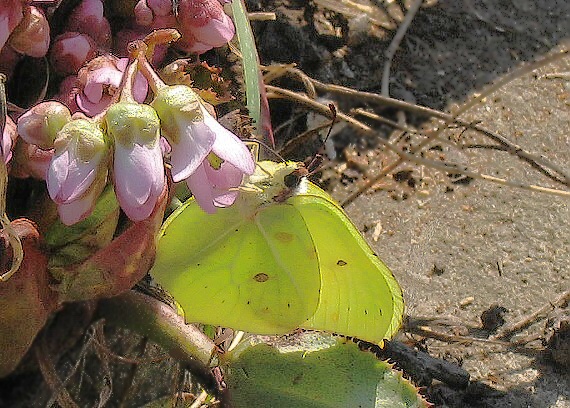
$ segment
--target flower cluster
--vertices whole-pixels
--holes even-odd
[[[49,7],[57,7],[57,0],[42,0],[39,6],[32,5],[33,0],[5,0],[0,6],[0,71],[10,78],[22,56],[42,57],[48,54],[51,70],[59,76],[65,77],[55,98],[69,107],[72,112],[81,111],[91,117],[104,110],[117,86],[116,79],[122,75],[126,66],[127,46],[129,42],[142,39],[157,29],[177,29],[181,34],[181,39],[173,46],[184,52],[199,54],[226,43],[233,38],[235,31],[232,21],[225,13],[221,3],[227,1],[206,0],[140,0],[133,6],[131,2],[94,0],[81,0],[63,21],[63,31],[54,37],[50,47],[50,28],[46,13]],[[167,46],[161,44],[154,53],[153,64],[160,65],[166,56]],[[120,26],[114,28],[118,32],[113,36],[110,20],[121,21]],[[102,88],[103,92],[93,93],[85,88]]]
[[[124,79],[120,78],[120,98],[101,114],[89,119],[80,113],[72,115],[65,105],[55,101],[42,102],[18,118],[17,132],[27,144],[51,155],[45,174],[49,195],[57,203],[60,218],[67,226],[86,218],[92,211],[96,201],[108,182],[112,180],[119,203],[128,217],[136,222],[149,217],[165,187],[164,155],[169,152],[173,182],[185,181],[200,205],[206,212],[214,212],[217,208],[231,205],[235,200],[244,175],[253,173],[255,164],[250,151],[238,137],[218,123],[210,113],[204,101],[187,85],[168,86],[160,79],[146,59],[140,56],[126,68]],[[137,101],[137,79],[142,73],[155,94],[150,105]],[[161,144],[161,135],[167,140]],[[167,143],[169,148],[162,148]]]
[[[7,118],[0,140],[0,154],[14,177],[32,177],[46,180],[49,194],[58,206],[60,218],[66,224],[73,224],[89,216],[100,193],[109,182],[113,182],[118,201],[128,217],[135,221],[149,217],[166,185],[164,161],[170,162],[173,182],[185,181],[205,211],[232,204],[243,176],[254,171],[254,162],[248,149],[236,136],[217,122],[207,104],[188,85],[168,86],[155,74],[154,67],[162,64],[169,45],[188,53],[199,54],[228,42],[235,34],[234,24],[223,9],[224,0],[140,0],[133,2],[94,0],[79,0],[66,16],[59,15],[56,34],[52,33],[50,45],[50,23],[61,3],[54,0],[5,0],[0,6],[0,71],[9,79],[22,55],[48,58],[50,71],[59,82],[59,90],[47,101],[37,104],[22,115],[15,114]],[[157,35],[173,33],[168,41],[153,40],[134,62],[129,57],[128,43]]]

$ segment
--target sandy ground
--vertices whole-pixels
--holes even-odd
[[[414,190],[397,186],[387,177],[387,188],[360,196],[345,209],[384,261],[390,266],[404,288],[409,318],[425,317],[444,320],[447,324],[431,327],[442,333],[486,338],[490,335],[481,330],[481,314],[493,306],[505,308],[504,318],[507,325],[550,303],[570,287],[570,197],[555,196],[476,180],[464,185],[451,185],[453,192],[446,192],[445,176],[427,167],[407,164],[397,170],[412,170],[417,180],[424,179]],[[556,50],[568,49],[570,36],[570,3],[559,1],[439,1],[432,7],[419,10],[394,60],[391,78],[391,96],[448,112],[529,61],[535,61]],[[428,339],[421,343],[431,355],[455,362],[470,373],[472,382],[467,390],[453,390],[443,384],[430,388],[432,402],[441,407],[570,407],[570,376],[568,369],[553,365],[546,352],[533,352],[549,332],[551,320],[568,318],[568,308],[554,311],[511,339],[537,335],[539,340],[528,344],[528,350],[510,350],[503,346],[480,343],[455,344]],[[533,154],[542,156],[570,172],[570,76],[546,79],[545,74],[570,72],[569,56],[514,80],[461,117],[468,121],[477,121]],[[296,61],[301,69],[321,80],[379,93],[384,56],[391,37],[350,43],[350,34],[342,54],[334,50],[329,37],[309,35],[300,1],[282,1],[263,5],[265,10],[278,12],[278,23],[260,23],[256,29],[263,63]],[[467,164],[471,169],[508,180],[559,188],[522,161],[504,152],[481,149],[458,150],[455,143],[441,142],[441,154],[446,160]],[[352,143],[369,164],[368,169],[339,170],[340,180],[327,172],[326,180],[339,202],[357,187],[364,174],[370,176],[392,160],[373,142],[340,134],[335,141],[337,146]],[[454,130],[441,139],[469,140],[470,134]],[[315,13],[334,25],[335,18],[317,6]],[[362,105],[357,101],[336,99],[344,109]],[[279,105],[286,119],[292,114]],[[343,156],[336,168],[343,169]],[[369,5],[384,2],[360,1]],[[411,338],[403,333],[402,340]]]
[[[365,235],[402,284],[407,302],[407,312],[411,317],[426,316],[434,318],[452,316],[467,326],[481,326],[479,315],[494,304],[508,309],[505,318],[508,325],[548,303],[570,287],[570,199],[482,182],[475,182],[455,189],[454,193],[443,193],[441,186],[431,189],[429,195],[415,196],[403,201],[394,200],[383,192],[360,196],[346,210],[358,226],[369,231]],[[570,141],[569,137],[570,111],[567,99],[570,89],[568,80],[540,78],[540,74],[570,70],[570,60],[566,59],[512,82],[497,92],[491,100],[466,115],[467,120],[477,120],[504,135],[521,134],[514,140],[535,154],[543,154],[562,167],[570,162]],[[562,369],[555,368],[541,357],[508,351],[503,347],[482,344],[460,345],[428,340],[426,346],[431,354],[462,363],[462,367],[471,374],[471,379],[487,385],[498,392],[485,393],[472,401],[447,397],[451,406],[467,405],[491,407],[570,407],[570,375]],[[492,175],[527,182],[537,180],[536,173],[519,160],[509,159],[505,153],[487,154],[482,165]],[[527,331],[540,334],[546,323],[542,320]],[[380,221],[382,232],[375,237],[374,230]]]

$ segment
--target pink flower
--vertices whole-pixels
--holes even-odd
[[[150,216],[165,186],[164,166],[160,141],[160,121],[155,111],[148,105],[126,102],[120,102],[110,107],[105,116],[108,135],[113,138],[115,147],[114,162],[114,180],[115,190],[120,206],[129,218],[134,221],[142,221]]]
[[[104,16],[104,9],[102,0],[83,0],[70,14],[67,22],[66,31],[75,31],[87,35],[92,38],[99,47],[109,51],[112,38],[110,24]]]
[[[225,13],[222,6],[218,0],[179,0],[177,17],[179,24],[178,28],[184,37],[177,43],[177,46],[188,52],[202,53],[212,48],[222,46],[232,39],[235,33],[235,29],[232,21]]]
[[[10,45],[17,51],[23,54],[36,58],[43,57],[48,51],[50,39],[50,33],[49,24],[43,12],[35,6],[27,6],[24,10],[23,19],[13,32],[9,41]]]
[[[21,0],[4,0],[0,6],[0,49],[4,47],[13,30],[18,26],[23,17],[23,9]]]
[[[50,55],[51,62],[57,72],[64,74],[75,74],[86,61],[90,60],[96,56],[97,50],[96,44],[90,36],[76,32],[67,32],[56,37],[53,43]]]
[[[118,59],[109,55],[95,58],[79,71],[78,75],[79,85],[78,83],[79,90],[76,97],[76,101],[79,108],[89,116],[93,116],[101,112],[107,108],[111,102],[114,94],[119,87],[125,70],[128,63],[128,58]],[[144,102],[148,91],[148,84],[145,78],[140,73],[136,75],[133,90],[133,97],[138,102]]]
[[[107,176],[108,154],[108,149],[103,132],[98,125],[85,119],[75,119],[68,123],[59,131],[54,144],[55,153],[51,161],[47,176],[47,184],[49,195],[58,205],[61,220],[66,224],[70,225],[88,216],[94,207],[96,200],[104,188]]]
[[[235,197],[229,190],[240,185],[243,174],[253,174],[256,165],[248,148],[238,137],[218,123],[209,113],[200,99],[191,88],[183,85],[159,87],[152,104],[161,120],[162,134],[168,141],[172,149],[171,156],[172,177],[175,182],[190,178],[196,173],[193,179],[189,181],[189,185],[199,204],[207,211],[212,211],[213,206],[223,206],[228,202],[232,203]],[[212,166],[212,162],[218,161],[217,166]],[[207,186],[199,186],[202,181]]]

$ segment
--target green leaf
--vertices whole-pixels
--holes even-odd
[[[316,408],[349,407],[376,408],[385,407],[396,408],[425,407],[429,406],[417,392],[414,386],[406,380],[386,362],[380,361],[371,353],[360,351],[357,345],[330,336],[310,332],[278,339],[271,344],[265,343],[254,344],[260,339],[255,337],[247,344],[239,347],[233,352],[226,356],[226,381],[228,385],[231,404],[234,408],[260,406],[276,408],[283,407],[299,407]]]
[[[259,64],[259,60],[256,46],[246,10],[242,0],[234,0],[231,5],[240,49],[243,58],[244,78],[246,89],[247,106],[249,114],[257,125],[260,126],[261,108],[261,98]]]

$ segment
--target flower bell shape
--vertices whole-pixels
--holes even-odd
[[[176,26],[176,21],[175,19],[172,0],[139,0],[134,8],[134,13],[137,24],[144,26],[151,26],[154,28],[158,26],[161,22],[165,23],[169,21],[174,24],[172,26]]]
[[[54,101],[48,101],[37,104],[18,118],[17,125],[18,133],[22,139],[28,143],[36,145],[42,149],[47,150],[53,148],[54,141],[58,132],[62,129],[65,124],[71,121],[71,114],[68,108],[60,102]]]
[[[248,148],[238,137],[218,123],[216,119],[208,112],[200,98],[190,87],[184,85],[162,86],[157,90],[155,98],[151,104],[156,110],[161,121],[162,133],[171,146],[172,150],[171,154],[172,178],[176,182],[186,179],[195,172],[206,158],[212,152],[223,161],[230,164],[245,174],[253,174],[256,165]]]
[[[166,182],[160,140],[160,121],[154,109],[148,105],[131,102],[120,102],[111,106],[105,114],[105,119],[108,135],[114,139],[115,152],[114,157],[114,180],[115,190],[120,206],[129,218],[134,221],[142,221],[150,216],[165,186]]]
[[[81,220],[90,214],[98,197],[106,184],[108,169],[108,155],[109,149],[102,130],[97,124],[85,119],[77,119],[69,122],[59,131],[54,143],[55,152],[49,167],[47,177],[47,184],[49,195],[58,206],[59,217],[65,224],[70,225]]]

